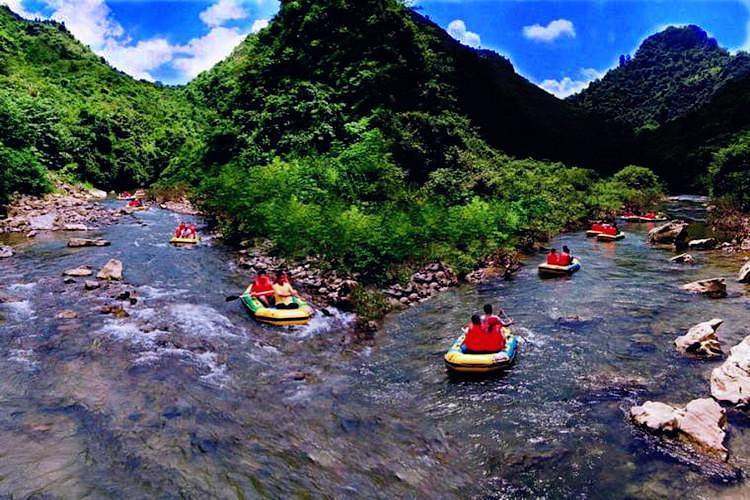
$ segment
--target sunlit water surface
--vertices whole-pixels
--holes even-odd
[[[750,319],[746,288],[729,280],[730,298],[712,301],[682,293],[678,285],[701,278],[735,275],[743,259],[715,252],[698,254],[698,266],[670,265],[668,252],[646,247],[647,225],[626,226],[627,240],[600,244],[576,232],[554,240],[553,245],[568,244],[583,262],[583,270],[570,279],[539,280],[534,267],[543,257],[533,257],[514,279],[452,290],[389,319],[374,341],[355,340],[347,314],[317,318],[310,326],[284,329],[261,326],[249,318],[239,302],[224,301],[242,290],[250,277],[234,266],[230,252],[211,239],[196,248],[173,248],[166,243],[180,216],[153,208],[95,234],[111,241],[112,247],[67,249],[68,234],[49,234],[16,244],[17,256],[0,262],[0,290],[20,300],[0,307],[0,493],[21,497],[38,494],[66,497],[281,497],[289,495],[459,497],[475,495],[608,498],[750,494],[742,481],[725,483],[659,451],[658,441],[630,426],[625,415],[630,406],[648,399],[680,403],[708,395],[708,374],[718,363],[687,359],[674,352],[673,339],[695,323],[716,317],[727,321],[720,331],[725,351],[748,334]],[[499,303],[513,316],[524,342],[517,365],[505,375],[479,380],[453,379],[446,374],[441,357],[464,322],[486,302]],[[84,264],[97,268],[113,257],[124,261],[127,288],[138,300],[134,306],[111,297],[115,292],[83,290],[83,282],[64,285],[61,271]],[[734,465],[750,469],[750,437],[743,413],[732,412],[728,442]],[[119,319],[98,312],[102,304],[124,303],[130,317]],[[670,208],[702,220],[701,208],[682,200]],[[59,321],[53,317],[64,308],[78,311],[80,319]]]

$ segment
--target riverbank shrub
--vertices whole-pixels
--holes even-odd
[[[230,239],[267,238],[273,241],[278,254],[289,257],[316,256],[344,271],[361,273],[367,281],[380,281],[394,269],[403,269],[404,262],[418,265],[427,261],[445,261],[460,273],[469,272],[484,257],[500,249],[515,247],[521,239],[543,239],[581,222],[601,207],[594,188],[602,184],[594,172],[557,163],[515,159],[480,144],[469,150],[457,151],[453,168],[436,169],[422,185],[407,182],[405,171],[394,162],[391,145],[379,128],[358,131],[359,140],[349,145],[336,145],[329,154],[283,159],[277,158],[264,166],[247,166],[235,161],[220,168],[216,174],[205,178],[198,189],[198,197],[204,210],[215,215],[220,228]],[[607,199],[609,203],[622,205],[623,186],[653,181],[646,172],[632,169],[615,182],[621,188]]]
[[[712,163],[709,168],[709,186],[711,196],[715,198],[723,198],[735,204],[738,209],[747,212],[750,208],[750,165],[750,132],[746,132],[737,136],[727,145],[719,150],[714,154]]]
[[[0,208],[8,202],[12,194],[17,192],[38,195],[48,192],[51,188],[51,184],[47,177],[46,171],[33,152],[28,150],[18,150],[6,147],[0,142]]]

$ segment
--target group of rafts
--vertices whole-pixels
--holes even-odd
[[[506,346],[504,350],[496,353],[480,354],[465,353],[464,336],[459,337],[449,350],[444,359],[448,369],[460,373],[487,373],[504,370],[514,363],[518,350],[518,340],[513,334],[509,325],[502,327],[502,333],[506,339]],[[547,278],[570,276],[581,269],[581,263],[578,258],[573,257],[564,265],[546,262],[539,265],[538,270],[540,277]],[[625,234],[619,230],[615,224],[601,223],[597,222],[586,232],[586,236],[605,242],[612,242],[621,240],[625,238]],[[630,213],[624,214],[618,218],[626,222],[637,223],[659,222],[668,220],[665,215],[651,212],[644,215],[638,215]]]
[[[465,334],[459,336],[444,356],[445,365],[450,371],[466,374],[483,374],[497,372],[507,369],[515,362],[519,349],[519,342],[511,328],[512,321],[503,323],[499,333],[505,337],[505,347],[502,351],[487,353],[477,353],[467,352],[464,344]],[[307,325],[314,314],[314,309],[305,301],[297,296],[292,298],[295,307],[290,309],[281,309],[264,305],[253,292],[253,287],[251,284],[239,298],[257,321],[273,325]],[[581,261],[574,256],[568,265],[563,266],[547,263],[539,264],[538,270],[541,277],[553,277],[570,276],[581,269]],[[601,241],[609,242],[624,239],[625,235],[615,225],[603,223],[594,223],[586,233],[586,237],[594,237]],[[171,240],[172,244],[195,244],[201,241],[194,226],[181,223]],[[632,214],[625,214],[619,218],[628,222],[655,222],[667,220],[663,215],[650,213],[645,216],[639,216]]]

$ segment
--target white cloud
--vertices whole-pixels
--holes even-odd
[[[467,30],[465,22],[458,19],[451,22],[448,26],[447,32],[454,38],[464,44],[475,48],[480,46],[481,42],[480,36],[476,33]]]
[[[546,27],[538,24],[523,27],[523,33],[526,38],[536,41],[545,42],[551,42],[562,36],[575,37],[576,35],[574,26],[571,21],[564,19],[552,20]]]
[[[192,39],[184,45],[172,45],[164,36],[134,42],[113,16],[106,0],[41,0],[51,12],[49,18],[64,23],[74,36],[108,61],[114,67],[136,78],[154,81],[153,72],[161,67],[171,66],[181,74],[176,80],[181,82],[195,77],[228,56],[250,33],[255,33],[269,25],[268,18],[257,18],[248,29],[221,26],[228,21],[248,18],[248,13],[242,6],[250,0],[219,0],[199,14],[200,19],[210,30],[206,35]],[[40,14],[30,13],[24,9],[24,0],[0,0],[0,5],[7,5],[16,13],[27,18],[45,18]],[[271,15],[278,6],[277,0],[252,0],[256,8],[265,15]]]
[[[253,22],[253,23],[251,27],[251,33],[256,33],[265,28],[269,25],[269,21],[266,19],[258,19]]]
[[[8,7],[15,13],[23,17],[28,19],[43,18],[44,16],[38,13],[34,13],[26,10],[23,5],[23,0],[0,0],[0,5],[4,5]]]
[[[248,17],[248,14],[242,6],[240,0],[220,0],[199,14],[200,19],[208,26],[214,28],[222,25],[227,21],[244,19]]]
[[[173,59],[176,49],[165,38],[155,38],[147,40],[140,41],[135,45],[127,46],[116,43],[110,43],[100,52],[111,65],[127,73],[136,78],[154,81],[154,77],[149,73]]]
[[[591,68],[586,68],[579,71],[578,79],[573,79],[566,76],[560,80],[548,79],[541,82],[539,86],[545,90],[561,99],[582,91],[593,81],[602,77],[603,73]]]
[[[234,49],[248,34],[236,28],[216,27],[203,37],[193,39],[185,46],[179,48],[178,52],[187,55],[187,57],[179,57],[174,60],[172,65],[186,76],[192,78],[216,64],[228,56]]]

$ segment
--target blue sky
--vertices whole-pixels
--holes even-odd
[[[668,25],[693,23],[702,26],[724,46],[734,50],[750,47],[747,36],[750,25],[750,0],[416,0],[419,11],[446,29],[456,38],[469,45],[492,49],[510,58],[520,73],[549,91],[564,96],[578,90],[616,64],[619,55],[633,52],[644,38]],[[222,59],[247,35],[264,27],[278,9],[278,0],[180,0],[164,1],[134,0],[0,0],[26,17],[51,18],[64,21],[73,34],[117,67],[137,77],[169,83],[184,83]]]

